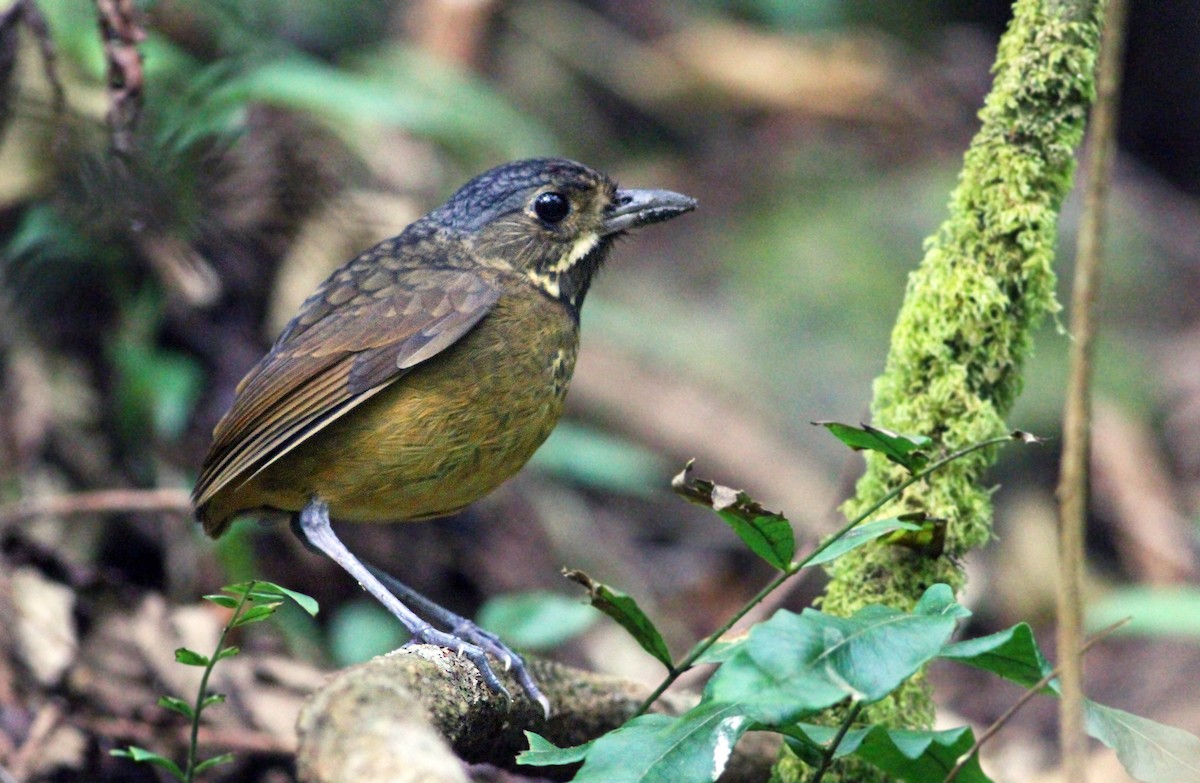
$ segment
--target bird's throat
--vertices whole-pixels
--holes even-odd
[[[555,262],[526,270],[527,277],[546,295],[565,304],[577,318],[592,279],[607,257],[611,242],[605,237],[590,235],[578,240]]]

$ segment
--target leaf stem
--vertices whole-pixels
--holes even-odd
[[[805,567],[817,556],[885,505],[901,495],[907,488],[922,480],[951,462],[988,447],[1005,443],[1014,439],[1014,435],[1008,434],[973,444],[958,450],[930,464],[922,470],[912,475],[887,493],[877,502],[858,515],[800,560],[792,562],[741,607],[721,626],[694,646],[681,661],[671,666],[666,677],[640,705],[632,717],[636,717],[645,713],[661,695],[728,631],[766,597]]]
[[[810,783],[820,783],[825,773],[830,767],[837,749],[852,724],[857,718],[862,709],[863,705],[861,701],[855,701],[842,722],[837,732],[822,755],[821,762],[815,770]]]

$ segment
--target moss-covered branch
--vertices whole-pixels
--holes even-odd
[[[1017,0],[1012,23],[999,44],[993,88],[980,115],[983,124],[967,152],[959,182],[951,198],[949,217],[927,244],[925,258],[910,279],[905,300],[896,325],[884,374],[876,381],[872,411],[874,423],[903,432],[929,435],[949,450],[1005,432],[1005,418],[1022,386],[1021,366],[1032,349],[1031,331],[1047,313],[1055,312],[1053,261],[1059,209],[1069,188],[1089,106],[1092,100],[1103,0]],[[979,482],[995,453],[981,452],[953,464],[921,486],[910,489],[890,512],[920,510],[949,521],[945,556],[933,559],[891,546],[865,547],[836,561],[822,606],[831,613],[849,615],[867,603],[882,602],[899,607],[909,607],[929,584],[943,581],[957,588],[965,581],[957,559],[990,538],[992,517],[989,493]],[[933,706],[924,683],[918,680],[865,712],[864,719],[896,726],[929,727],[933,718]],[[871,454],[866,473],[844,510],[851,516],[904,479],[900,468]],[[777,772],[782,781],[802,778],[798,762],[786,758]],[[867,771],[856,770],[844,779],[875,780]]]

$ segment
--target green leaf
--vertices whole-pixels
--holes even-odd
[[[582,767],[574,778],[575,783],[686,783],[715,780],[724,769],[735,745],[751,724],[736,705],[715,703],[707,700],[677,718],[654,714],[637,717],[622,727],[595,740]]]
[[[236,646],[225,646],[219,650],[214,659],[218,661],[238,655],[240,652],[240,648]]]
[[[847,619],[808,609],[799,615],[781,610],[767,621],[753,628],[743,646],[717,670],[706,687],[706,698],[725,703],[738,703],[754,721],[769,726],[783,726],[847,698],[870,703],[884,697],[941,651],[959,619],[970,614],[955,602],[949,586],[939,584],[928,588],[911,614],[877,604],[866,607]]]
[[[1154,636],[1176,636],[1200,638],[1200,588],[1175,586],[1171,587],[1128,587],[1115,590],[1087,609],[1087,625],[1090,630],[1099,630],[1127,617],[1133,618],[1119,629],[1118,633]]]
[[[791,524],[781,514],[767,510],[743,491],[715,484],[708,480],[688,478],[693,463],[689,462],[672,481],[672,490],[689,501],[713,509],[753,551],[778,570],[788,569],[795,552],[795,540]]]
[[[1200,780],[1200,738],[1182,730],[1087,700],[1085,704],[1086,726],[1089,734],[1115,750],[1129,774],[1148,783],[1181,783]],[[1052,668],[1039,649],[1028,625],[1023,623],[1004,631],[977,639],[947,645],[940,656],[985,670],[1030,688],[1042,679]],[[1055,696],[1058,692],[1057,681],[1052,681],[1044,691]]]
[[[187,648],[179,648],[175,650],[175,661],[181,664],[202,667],[208,666],[210,662],[208,657]]]
[[[895,779],[917,783],[942,780],[958,761],[975,743],[972,731],[965,727],[942,731],[891,730],[877,725],[866,728],[847,731],[834,754],[834,759],[853,755],[875,766]],[[798,724],[784,729],[790,744],[803,758],[811,758],[816,749],[824,750],[836,735],[836,728],[806,724]],[[962,770],[956,779],[962,783],[991,783],[974,757]]]
[[[285,598],[290,599],[311,616],[317,616],[319,609],[319,603],[312,597],[271,582],[257,581],[251,598]]]
[[[864,424],[859,427],[831,421],[817,421],[812,424],[825,427],[836,437],[853,450],[868,450],[882,454],[889,460],[904,467],[912,473],[919,473],[928,463],[928,456],[926,452],[934,443],[929,437],[918,435],[905,435]]]
[[[136,746],[131,745],[126,749],[118,749],[110,750],[110,755],[127,758],[140,763],[148,763],[160,767],[179,780],[183,780],[185,776],[181,768],[173,761],[160,755]]]
[[[502,636],[505,640],[519,648],[531,650],[543,650],[557,646],[583,632],[601,616],[595,608],[575,598],[544,591],[496,596],[490,599],[481,607],[477,619],[479,625]]]
[[[1036,644],[1031,628],[1024,622],[1008,629],[983,637],[949,644],[939,653],[939,657],[955,661],[990,672],[1027,688],[1031,687],[1045,677],[1052,669]],[[1052,682],[1045,692],[1055,693],[1056,687]]]
[[[192,706],[184,700],[175,697],[163,695],[159,697],[157,701],[158,706],[178,713],[190,719],[194,718],[195,714]]]
[[[589,742],[576,746],[565,748],[559,748],[548,740],[534,732],[526,730],[524,733],[529,743],[529,749],[519,753],[516,758],[518,764],[533,766],[554,766],[578,763],[583,761],[593,743]]]
[[[205,599],[224,608],[231,609],[235,609],[238,603],[237,599],[225,595],[215,594],[202,596]]]
[[[1088,733],[1114,750],[1128,773],[1137,779],[1149,783],[1194,783],[1200,779],[1200,739],[1185,731],[1090,701],[1085,701],[1085,718]]]
[[[278,607],[282,605],[281,601],[271,603],[255,605],[247,609],[240,615],[233,619],[229,626],[232,628],[263,621],[272,615]]]
[[[212,693],[204,698],[201,703],[201,709],[217,704],[224,703],[227,698],[225,694],[217,693]]]
[[[917,513],[891,518],[876,520],[858,525],[827,547],[806,563],[806,567],[827,563],[875,539],[896,531],[918,531],[922,529],[920,522],[924,521],[925,514]]]
[[[207,770],[218,765],[233,761],[235,757],[233,753],[226,753],[214,757],[201,762],[197,764],[194,771],[194,775],[198,775]]]
[[[719,639],[700,655],[696,660],[696,664],[715,664],[722,663],[730,659],[745,643],[748,637],[748,630],[725,635]]]
[[[672,659],[663,637],[646,614],[641,609],[633,598],[602,583],[596,582],[581,571],[573,570],[564,570],[564,576],[584,586],[588,591],[591,604],[623,626],[643,648],[669,668],[672,666]]]

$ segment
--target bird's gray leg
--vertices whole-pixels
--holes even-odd
[[[464,656],[476,666],[486,684],[495,692],[510,697],[488,662],[484,649],[452,634],[439,631],[403,604],[399,598],[387,589],[365,564],[350,552],[335,534],[330,523],[327,503],[314,497],[293,519],[293,530],[306,545],[319,551],[333,560],[358,581],[361,586],[377,600],[406,627],[412,637],[410,643],[427,643],[450,649]],[[433,604],[422,598],[418,604]],[[416,594],[406,588],[406,595],[411,596]],[[544,699],[538,699],[544,705]]]

